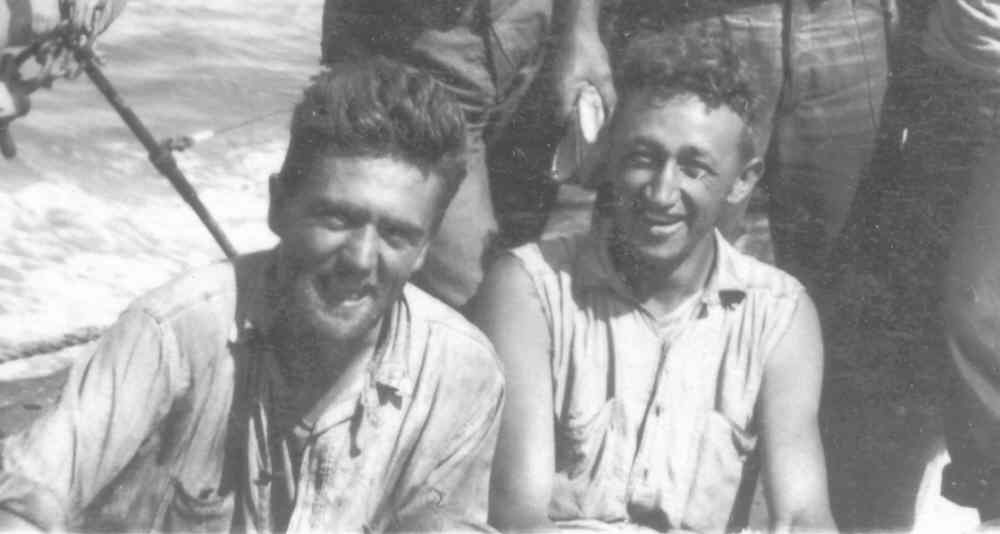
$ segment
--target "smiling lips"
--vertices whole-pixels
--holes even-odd
[[[368,298],[374,299],[375,295],[375,286],[367,281],[363,281],[359,283],[353,283],[347,282],[340,276],[332,273],[320,276],[317,281],[317,288],[328,302],[334,303],[338,306],[352,307],[360,305]]]
[[[644,212],[639,214],[638,220],[647,232],[651,234],[658,235],[669,234],[681,228],[685,221],[685,217],[681,215],[674,215]]]

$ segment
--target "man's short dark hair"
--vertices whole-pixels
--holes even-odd
[[[448,89],[424,72],[385,57],[375,56],[367,59],[334,64],[315,78],[294,110],[291,127],[291,138],[282,171],[282,178],[293,188],[302,178],[305,163],[320,153],[350,156],[393,157],[434,171],[444,179],[449,200],[466,175],[465,154],[465,126],[461,108]]]
[[[726,106],[743,119],[749,128],[753,127],[760,99],[749,67],[732,48],[731,41],[724,30],[703,26],[696,29],[672,28],[657,32],[639,33],[630,38],[617,69],[615,79],[616,89],[623,100],[635,93],[650,91],[659,98],[668,99],[679,94],[688,93],[698,96],[710,109]],[[747,135],[749,146],[741,146],[745,156],[754,154],[752,137]]]

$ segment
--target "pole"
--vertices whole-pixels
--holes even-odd
[[[82,46],[74,49],[75,57],[87,75],[146,149],[150,160],[157,170],[167,178],[186,203],[192,208],[228,258],[236,257],[237,252],[208,210],[201,201],[193,187],[178,166],[171,150],[160,144],[156,140],[138,117],[124,101],[97,65],[94,54],[90,47]]]

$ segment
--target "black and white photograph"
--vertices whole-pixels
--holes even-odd
[[[0,532],[502,532],[975,534],[1000,531],[1000,0],[2,0],[0,12]]]

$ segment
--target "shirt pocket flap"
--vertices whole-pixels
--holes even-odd
[[[174,477],[172,487],[172,496],[164,518],[164,531],[193,532],[220,532],[229,530],[234,509],[233,497],[231,493],[227,495],[220,495],[216,488],[202,487],[183,482],[180,478]]]
[[[556,424],[555,432],[556,446],[556,471],[565,473],[570,478],[574,478],[589,469],[591,463],[598,457],[613,419],[616,403],[616,399],[609,399],[593,416],[573,418],[574,420]]]
[[[618,398],[606,401],[594,416],[587,418],[578,418],[579,424],[556,424],[556,469],[549,509],[550,517],[556,520],[584,517],[611,522],[627,519],[624,496],[625,473],[623,469],[622,406]]]
[[[746,459],[756,446],[757,436],[752,435],[721,413],[712,410],[706,417],[703,433],[698,446],[696,467],[682,521],[683,527],[702,532],[725,532],[742,479]]]

